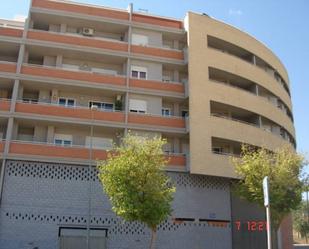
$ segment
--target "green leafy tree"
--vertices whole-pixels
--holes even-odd
[[[150,248],[154,248],[157,226],[169,216],[172,210],[171,204],[175,190],[171,183],[170,179],[166,174],[164,169],[168,162],[161,148],[166,142],[160,138],[147,139],[135,136],[129,134],[124,138],[121,146],[115,148],[112,153],[109,153],[107,160],[99,163],[99,178],[102,184],[104,190],[109,197],[111,202],[113,211],[119,216],[128,221],[138,221],[147,225],[152,230],[151,237]]]
[[[303,156],[297,154],[291,149],[287,147],[281,148],[274,152],[271,152],[263,148],[259,149],[252,149],[251,147],[243,145],[242,148],[242,154],[240,158],[233,158],[233,163],[240,180],[235,183],[233,187],[234,192],[242,198],[252,202],[256,203],[262,207],[264,206],[264,200],[262,182],[265,176],[269,176],[270,204],[273,230],[277,231],[283,218],[293,210],[297,209],[302,199],[302,192],[303,184],[300,178],[304,164],[305,164]]]
[[[307,205],[304,200],[299,208],[293,212],[293,224],[295,231],[297,231],[301,238],[305,238],[306,239],[306,243],[308,243],[309,225],[309,218],[307,217],[308,213]]]

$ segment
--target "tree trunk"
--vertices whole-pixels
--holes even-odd
[[[155,249],[155,243],[157,235],[157,231],[155,226],[154,228],[151,228],[151,236],[150,249]]]

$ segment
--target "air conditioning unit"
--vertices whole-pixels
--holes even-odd
[[[94,34],[94,29],[90,28],[83,28],[82,30],[82,34],[86,36],[93,36]]]

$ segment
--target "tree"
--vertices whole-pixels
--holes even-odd
[[[151,237],[150,248],[153,249],[156,236],[157,226],[169,216],[172,210],[171,204],[175,190],[171,183],[170,179],[165,173],[164,168],[168,162],[161,148],[166,142],[160,138],[148,139],[134,136],[129,134],[124,138],[121,146],[115,148],[112,153],[108,153],[108,159],[104,162],[100,162],[98,167],[99,171],[99,177],[104,189],[110,200],[112,205],[112,210],[126,221],[138,221],[147,225],[151,230]]]
[[[308,217],[305,217],[308,215],[308,211],[307,206],[305,203],[305,201],[303,201],[299,208],[293,212],[293,221],[294,229],[300,234],[301,238],[305,238],[306,239],[306,243],[308,243],[309,226],[309,222]]]
[[[262,207],[264,206],[264,200],[262,184],[263,178],[269,176],[270,202],[272,225],[276,232],[283,218],[293,210],[297,209],[302,199],[302,190],[303,184],[300,178],[304,164],[305,164],[303,156],[297,154],[288,147],[281,148],[272,153],[264,148],[256,149],[243,145],[242,150],[241,157],[232,160],[240,180],[234,184],[233,189],[236,194],[250,202],[256,203]]]

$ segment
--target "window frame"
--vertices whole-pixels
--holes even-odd
[[[88,105],[91,110],[92,105],[96,105],[99,110],[110,111],[114,111],[115,109],[115,107],[114,103],[110,102],[93,101],[92,101],[88,101]],[[112,105],[112,109],[102,108],[103,104],[106,105],[106,104],[108,105]],[[95,104],[100,104],[100,106],[99,106]]]
[[[67,97],[58,97],[58,102],[57,102],[59,106],[70,107],[76,107],[76,100],[75,98]],[[73,100],[74,101],[74,105],[68,105],[68,101],[70,100]],[[61,99],[65,100],[65,104],[66,105],[60,104],[60,99]]]
[[[147,80],[148,78],[148,68],[146,67],[131,65],[130,76],[131,78],[138,79]],[[133,72],[137,72],[137,77],[133,76],[132,74]],[[145,77],[141,77],[141,73],[145,73]]]

